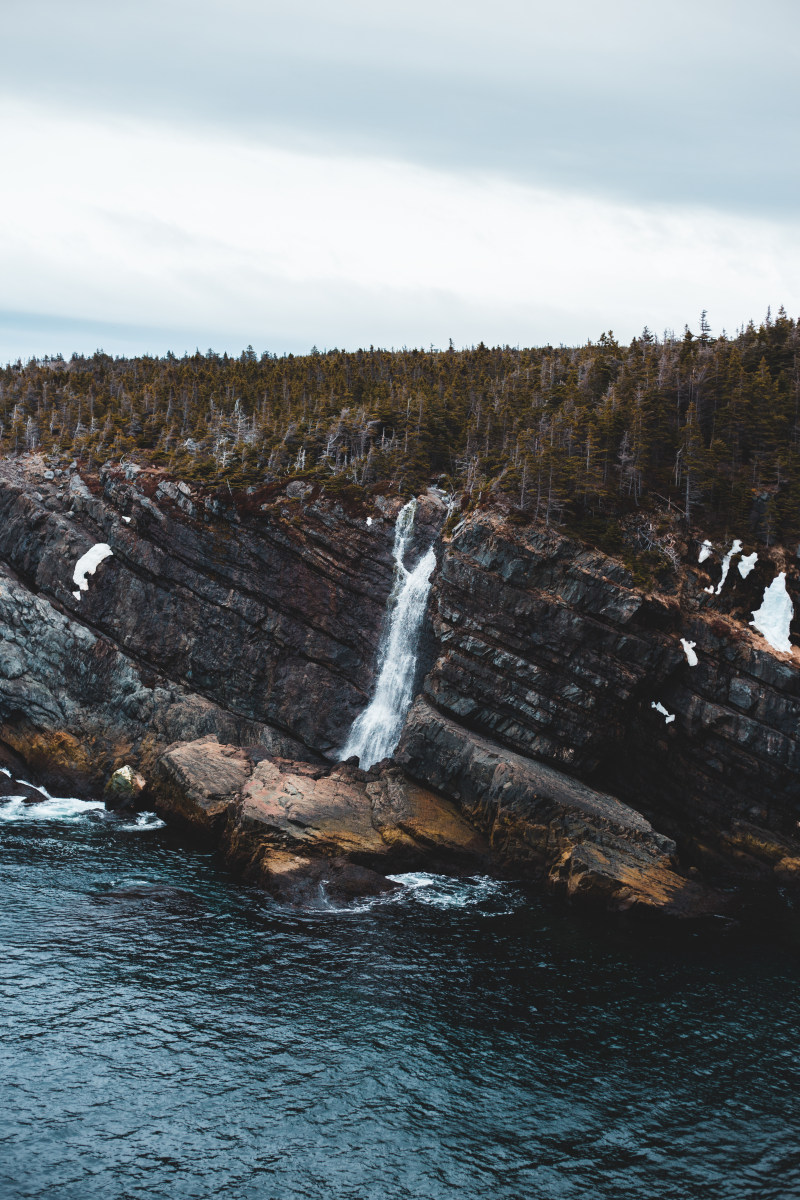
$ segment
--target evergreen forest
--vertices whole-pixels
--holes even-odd
[[[718,534],[740,533],[768,544],[800,539],[800,325],[782,310],[729,336],[713,336],[704,312],[694,332],[658,337],[647,330],[624,346],[609,332],[581,347],[495,348],[329,351],[279,356],[247,348],[239,357],[209,352],[183,356],[114,358],[104,353],[19,361],[0,370],[0,454],[42,453],[57,461],[77,459],[91,466],[123,458],[156,465],[197,484],[243,490],[298,477],[321,483],[332,495],[392,484],[409,495],[434,482],[476,504],[500,492],[522,517],[575,529],[599,543],[608,529],[631,512],[668,511]]]

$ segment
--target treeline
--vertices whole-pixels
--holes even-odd
[[[0,369],[0,453],[32,452],[98,462],[126,457],[153,462],[195,482],[246,487],[297,475],[361,488],[389,479],[409,493],[434,480],[475,499],[499,488],[527,515],[589,527],[635,509],[668,507],[719,532],[740,530],[767,542],[800,537],[800,326],[782,310],[732,336],[713,337],[704,312],[696,332],[658,338],[647,330],[623,347],[610,332],[581,347],[496,348],[332,351],[279,357],[247,348],[238,358],[214,353],[116,360],[105,354],[34,360]]]

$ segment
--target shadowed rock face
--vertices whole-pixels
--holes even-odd
[[[102,474],[45,479],[43,463],[0,462],[0,738],[53,781],[63,777],[78,791],[101,790],[111,772],[129,761],[146,772],[169,743],[215,732],[225,742],[259,743],[273,753],[303,760],[337,753],[356,714],[366,705],[373,682],[377,648],[394,573],[391,552],[399,498],[376,497],[368,527],[364,511],[346,511],[339,502],[278,497],[260,504],[258,495],[225,512],[158,472],[115,468]],[[80,556],[100,541],[113,548],[77,599],[72,573]],[[442,504],[432,499],[419,505],[417,541],[427,547],[442,516]]]
[[[73,473],[67,482],[45,480],[41,469],[0,462],[0,557],[30,589],[56,605],[80,627],[88,626],[148,673],[155,673],[247,721],[273,726],[318,753],[335,753],[370,692],[378,642],[393,574],[391,552],[398,499],[379,500],[369,511],[349,513],[335,501],[307,502],[282,496],[262,508],[255,501],[222,514],[205,510],[201,498],[182,491],[161,472],[109,470],[98,477]],[[89,590],[76,599],[72,571],[79,557],[98,541],[110,544],[113,553],[89,580]],[[421,528],[439,506],[432,502],[422,504]]]
[[[719,598],[702,590],[719,577],[719,564],[683,565],[672,594],[649,594],[636,586],[624,565],[544,528],[516,529],[496,511],[474,513],[444,547],[432,590],[431,617],[439,653],[423,684],[424,695],[437,712],[519,754],[533,757],[615,794],[646,815],[656,828],[676,839],[690,860],[720,876],[766,882],[774,880],[774,862],[800,854],[797,832],[800,767],[800,652],[778,654],[745,623],[759,603],[766,583],[785,562],[765,560],[746,580],[733,568]],[[432,744],[429,756],[416,745],[413,773],[432,782],[439,767],[440,748]],[[743,820],[760,831],[745,847],[736,830]],[[689,666],[680,637],[696,642],[697,666]],[[668,726],[652,705],[655,700],[676,717]]]
[[[694,917],[726,912],[731,907],[725,897],[685,878],[675,868],[675,842],[656,831],[638,811],[561,773],[470,732],[438,713],[420,697],[410,712],[396,759],[414,776],[425,776],[435,788],[455,800],[474,825],[487,834],[495,865],[547,882],[551,889],[613,911],[656,911],[671,917]]]
[[[176,740],[188,740],[212,731],[230,741],[259,742],[276,753],[304,755],[308,752],[299,742],[265,725],[229,711],[180,684],[157,675],[119,650],[110,640],[59,611],[42,595],[33,595],[26,587],[0,572],[0,738],[17,753],[42,781],[55,789],[67,787],[71,794],[100,794],[113,771],[131,761],[148,776],[165,747]]]

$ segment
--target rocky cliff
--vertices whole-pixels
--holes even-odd
[[[778,653],[747,622],[777,570],[785,570],[797,605],[797,568],[781,553],[763,551],[756,568],[743,577],[734,562],[719,592],[721,553],[699,565],[696,542],[686,541],[659,590],[639,587],[624,564],[548,529],[515,525],[503,513],[488,511],[472,514],[444,544],[432,593],[431,620],[439,654],[423,683],[427,717],[418,709],[396,756],[413,774],[434,779],[439,716],[458,724],[467,740],[473,732],[609,791],[648,817],[657,829],[675,838],[685,860],[720,878],[786,882],[797,870],[800,762],[800,650]],[[431,728],[431,751],[425,753],[425,721]]]
[[[213,732],[225,740],[257,742],[296,757],[334,756],[369,694],[392,576],[393,525],[401,499],[379,495],[369,507],[319,496],[320,489],[297,485],[295,493],[264,491],[221,499],[198,495],[158,471],[119,466],[95,475],[73,469],[57,475],[35,459],[0,465],[0,561],[3,565],[0,624],[0,738],[25,754],[35,745],[36,763],[45,768],[48,749],[59,772],[75,766],[73,786],[96,788],[119,760],[137,757],[146,768],[170,741]],[[78,559],[98,542],[112,549],[81,593],[72,577]],[[423,542],[438,507],[433,501],[420,507],[417,535]]]
[[[408,566],[436,539],[438,559],[419,659],[418,692],[394,760],[367,772],[335,763],[349,728],[370,697],[393,579],[392,544],[401,498],[384,489],[367,498],[301,481],[238,494],[192,488],[158,470],[118,464],[95,473],[30,459],[0,462],[0,739],[46,781],[75,790],[98,791],[123,764],[144,775],[146,799],[169,818],[218,841],[231,864],[283,895],[335,884],[344,897],[408,866],[502,871],[538,880],[567,896],[614,909],[692,916],[737,912],[752,894],[792,889],[800,878],[797,803],[800,652],[778,653],[746,623],[778,567],[796,597],[796,570],[778,551],[764,552],[750,574],[731,570],[719,594],[720,554],[699,565],[696,542],[672,543],[666,569],[647,587],[623,562],[496,506],[477,509],[442,533],[446,508],[434,493],[420,500]],[[72,576],[78,559],[98,543],[111,548],[82,589]]]

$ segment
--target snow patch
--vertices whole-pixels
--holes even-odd
[[[106,543],[97,543],[79,559],[75,566],[73,574],[73,582],[78,585],[78,590],[72,592],[76,599],[80,600],[80,593],[88,591],[88,576],[95,573],[100,563],[108,557],[114,555],[111,547]]]
[[[369,528],[372,525],[373,521],[372,517],[367,517],[366,520],[366,524]]]
[[[702,563],[708,559],[712,552],[713,546],[709,539],[707,539],[702,542],[698,557],[698,563]]]
[[[765,590],[761,607],[753,613],[753,619],[750,623],[768,642],[775,649],[784,653],[791,653],[792,647],[789,638],[791,620],[794,614],[792,602],[786,588],[786,573],[781,571]]]
[[[650,706],[664,716],[665,720],[665,724],[669,724],[675,720],[675,714],[670,714],[666,708],[659,702],[653,701]]]
[[[722,566],[722,575],[719,583],[716,589],[716,595],[720,594],[729,572],[731,561],[734,555],[741,553],[742,547],[742,542],[738,539],[734,539],[731,548],[726,554],[723,559]]]
[[[753,569],[758,558],[758,554],[755,552],[748,556],[743,556],[738,564],[738,569],[742,578],[746,578]]]
[[[122,516],[121,519],[124,523],[129,524],[131,523],[132,518],[129,516]]]
[[[689,666],[693,667],[698,665],[698,657],[695,651],[696,642],[681,638],[680,641],[686,656]]]

